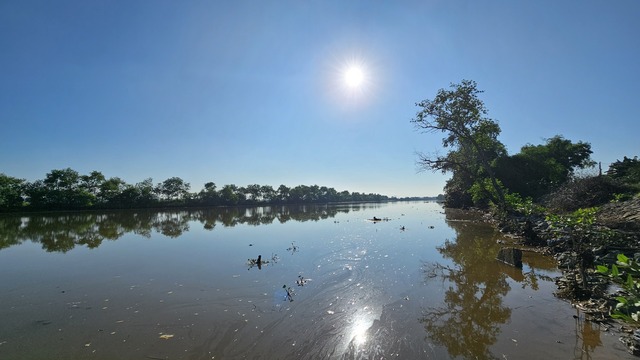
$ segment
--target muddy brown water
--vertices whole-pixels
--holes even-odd
[[[266,207],[243,209],[213,209],[186,211],[85,213],[0,217],[0,359],[494,359],[631,359],[615,333],[588,321],[569,304],[554,297],[554,277],[560,275],[552,259],[525,252],[522,271],[494,261],[503,236],[490,227],[456,212],[447,213],[437,202],[400,202],[396,203],[300,207]]]

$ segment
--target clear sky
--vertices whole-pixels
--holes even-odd
[[[65,1],[7,0],[0,3],[0,172],[31,181],[44,178],[50,170],[70,167],[84,175],[96,169],[108,177],[117,176],[132,184],[150,177],[157,183],[175,175],[190,183],[193,192],[201,190],[204,183],[247,185],[321,185],[343,190],[399,196],[423,196],[440,194],[447,176],[417,170],[415,152],[441,152],[441,135],[416,133],[411,123],[420,100],[433,98],[437,90],[466,79],[477,81],[490,117],[498,121],[502,129],[500,139],[512,154],[528,143],[539,144],[558,133],[575,142],[580,140],[592,143],[593,159],[602,162],[604,170],[614,160],[640,155],[640,0],[434,1],[212,1]],[[345,73],[351,64],[362,71],[346,82]]]

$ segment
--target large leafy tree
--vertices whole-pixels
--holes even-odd
[[[420,109],[416,115],[411,121],[418,130],[430,133],[443,133],[442,146],[451,150],[445,155],[427,155],[423,153],[418,154],[420,167],[426,170],[448,172],[452,173],[452,177],[446,188],[448,195],[452,195],[451,191],[469,192],[473,186],[486,199],[501,207],[505,205],[504,193],[500,183],[496,177],[492,164],[499,157],[507,154],[504,145],[497,139],[500,132],[500,128],[496,121],[486,117],[487,111],[482,100],[477,96],[483,92],[478,90],[476,82],[471,80],[464,80],[457,84],[451,84],[450,89],[440,89],[434,98],[421,101],[416,104]]]
[[[16,209],[23,207],[23,195],[25,184],[25,180],[13,177],[0,173],[0,211]]]
[[[244,186],[245,198],[251,203],[257,203],[261,201],[262,199],[262,189],[261,185],[257,184],[252,184],[245,187]]]
[[[269,203],[273,202],[277,197],[277,193],[275,189],[273,189],[273,187],[269,185],[262,185],[260,190],[264,202]]]
[[[117,199],[127,187],[126,182],[118,177],[112,177],[100,183],[99,188],[99,194],[98,198],[100,203],[105,204],[117,205]]]
[[[531,197],[535,199],[552,191],[571,179],[577,169],[583,169],[595,165],[590,156],[592,152],[590,144],[580,141],[576,143],[557,135],[540,145],[533,145],[529,144],[522,147],[520,153],[498,159],[496,167],[496,173],[506,187],[512,192],[516,192],[525,197]]]
[[[204,184],[204,189],[199,192],[198,197],[203,204],[208,205],[214,205],[218,203],[219,197],[217,190],[216,192],[217,185],[213,182],[208,182]]]
[[[45,178],[42,182],[35,182],[30,188],[31,205],[39,205],[44,208],[51,209],[70,209],[85,208],[94,204],[96,199],[89,191],[81,186],[81,177],[78,172],[70,168],[64,169],[56,169],[47,174]]]
[[[156,193],[162,195],[165,199],[170,200],[180,200],[184,199],[188,197],[190,188],[190,184],[185,182],[184,180],[179,177],[171,177],[158,184],[155,189]]]
[[[625,156],[622,161],[618,160],[610,165],[606,174],[615,179],[619,179],[627,183],[632,184],[640,184],[640,161],[636,155],[634,158],[629,158]]]
[[[102,185],[106,180],[105,176],[101,172],[97,171],[93,171],[88,175],[80,176],[80,187],[84,189],[94,196],[99,198],[100,193],[100,189]]]
[[[283,185],[283,184],[279,186],[277,190],[277,197],[281,202],[285,202],[288,201],[290,194],[291,189],[285,185]]]
[[[236,205],[244,201],[244,193],[242,193],[241,189],[237,186],[233,184],[224,185],[220,192],[220,197],[223,204],[228,205]]]

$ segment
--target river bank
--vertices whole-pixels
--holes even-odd
[[[624,322],[611,318],[610,314],[616,307],[618,303],[617,297],[625,295],[624,290],[606,276],[599,274],[596,270],[597,264],[609,267],[616,262],[620,253],[632,259],[640,259],[640,197],[632,200],[608,203],[596,209],[593,223],[589,225],[589,231],[607,236],[589,236],[593,233],[576,234],[573,228],[567,226],[561,227],[543,214],[526,216],[513,214],[499,218],[487,213],[486,218],[495,224],[501,232],[513,235],[515,244],[524,251],[533,251],[546,253],[554,257],[563,275],[555,280],[558,287],[556,296],[570,301],[573,306],[581,310],[587,320],[607,324],[621,333],[621,340],[633,355],[640,356],[640,325]]]

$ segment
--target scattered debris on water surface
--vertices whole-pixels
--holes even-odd
[[[291,302],[293,301],[293,297],[294,293],[292,288],[291,287],[287,287],[286,285],[287,284],[283,285],[283,289],[285,289],[286,293],[285,299],[284,299],[285,301],[288,300]]]
[[[249,266],[248,271],[252,268],[257,266],[259,270],[260,268],[261,270],[262,266],[270,263],[277,263],[279,259],[278,255],[276,254],[272,254],[271,260],[263,260],[261,255],[260,255],[255,259],[249,258],[247,261],[247,265]]]
[[[286,250],[291,252],[292,254],[298,251],[298,246],[295,245],[295,242],[292,242],[291,245],[292,246],[286,249]]]
[[[311,280],[312,279],[307,279],[300,275],[298,275],[298,279],[296,280],[296,284],[299,286],[303,286],[307,284],[307,282]]]

